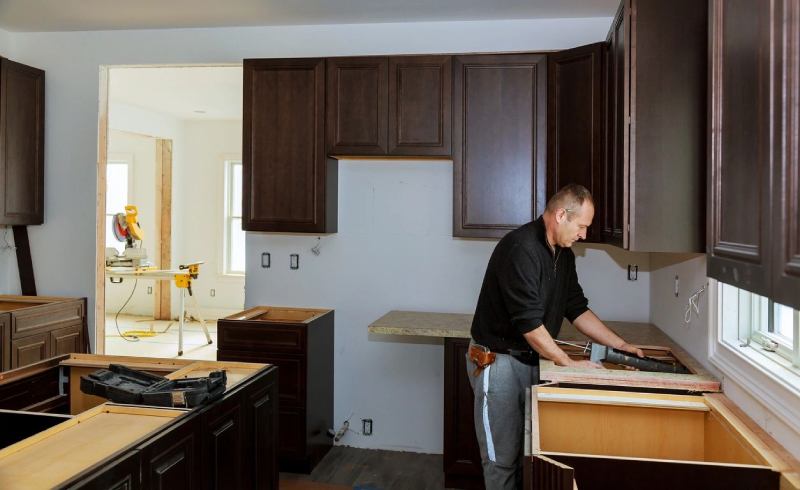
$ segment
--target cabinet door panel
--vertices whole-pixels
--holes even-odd
[[[142,466],[142,488],[165,490],[195,489],[200,487],[199,477],[202,473],[199,466],[200,450],[200,429],[199,425],[201,417],[197,415],[190,415],[188,419],[151,440],[140,446]]]
[[[546,56],[534,55],[485,55],[456,57],[454,63],[454,145],[453,149],[454,173],[454,236],[471,237],[500,237],[535,218],[545,210],[546,184]]]
[[[603,226],[602,159],[602,120],[603,110],[602,63],[603,43],[596,43],[548,55],[548,199],[564,186],[571,183],[583,185],[591,192],[595,201],[594,221],[587,234],[587,242],[601,242]]]
[[[204,454],[202,468],[204,473],[203,486],[209,489],[243,488],[242,480],[244,476],[242,458],[252,456],[245,451],[244,442],[246,435],[244,431],[242,396],[235,395],[229,397],[211,409],[203,412],[203,442],[202,449]]]
[[[51,353],[50,357],[53,357],[65,354],[82,352],[82,325],[75,325],[73,326],[60,329],[50,332]]]
[[[772,141],[770,115],[771,84],[763,82],[773,78],[774,65],[770,64],[770,41],[769,37],[770,3],[744,0],[713,2],[712,43],[711,105],[709,189],[708,276],[764,296],[769,294],[769,260],[770,173]]]
[[[389,155],[450,156],[451,150],[452,56],[408,56],[408,57],[389,57]]]
[[[603,241],[618,246],[627,245],[627,236],[625,212],[625,203],[628,193],[625,184],[625,174],[627,154],[628,122],[629,113],[626,101],[628,92],[627,80],[626,31],[626,2],[622,2],[615,18],[606,47],[606,123],[606,139],[605,160],[603,180],[604,184],[602,213],[603,211]]]
[[[279,411],[278,436],[278,453],[280,458],[301,459],[306,458],[306,410],[303,408],[287,406],[280,406]]]
[[[0,372],[11,369],[10,330],[10,313],[0,314]]]
[[[11,368],[13,369],[35,363],[46,359],[50,357],[50,333],[44,333],[14,340],[11,341]]]
[[[324,150],[325,61],[321,59],[284,60],[245,60],[244,69],[243,156],[243,229],[248,231],[311,232],[335,231],[335,224],[326,221],[326,201],[329,190],[326,185],[330,183]]]
[[[68,483],[63,486],[75,490],[138,490],[141,488],[140,467],[140,455],[139,451],[134,451],[123,457],[119,458],[116,462],[110,463],[95,473],[90,475],[79,481],[73,487]]]
[[[773,204],[773,228],[776,232],[775,248],[775,270],[773,280],[773,300],[800,310],[800,136],[800,69],[800,7],[797,2],[783,2],[783,22],[776,24],[782,27],[777,30],[778,39],[783,39],[782,66],[784,71],[776,86],[775,103],[781,116],[783,140],[777,142],[778,154],[775,158],[776,165]]]
[[[385,155],[387,151],[388,57],[354,57],[352,58],[329,58],[327,72],[327,149],[329,154],[342,155]]]
[[[0,58],[0,225],[30,225],[43,223],[44,178],[44,71]]]

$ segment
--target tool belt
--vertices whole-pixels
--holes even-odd
[[[478,376],[479,372],[496,361],[496,354],[481,346],[481,347],[474,344],[469,346],[469,359],[477,366],[473,374],[474,376]]]

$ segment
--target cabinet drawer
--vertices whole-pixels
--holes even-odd
[[[306,345],[306,325],[266,325],[262,322],[230,322],[219,320],[218,325],[218,344],[220,350],[256,351],[273,350],[301,353],[305,351]]]
[[[217,357],[218,361],[252,362],[273,364],[278,367],[279,388],[279,402],[282,406],[287,404],[304,406],[306,402],[306,392],[307,380],[306,357],[301,355],[283,354],[260,352],[218,350]]]
[[[11,337],[14,339],[50,330],[60,325],[66,326],[72,324],[81,323],[84,316],[84,312],[83,301],[74,301],[74,302],[51,304],[17,311],[12,313]]]

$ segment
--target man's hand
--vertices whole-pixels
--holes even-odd
[[[562,364],[562,362],[555,362],[556,365],[564,367],[580,368],[597,369],[605,369],[602,365],[597,363],[585,360],[576,361],[569,358]]]
[[[617,349],[633,354],[640,358],[644,357],[643,351],[635,346],[627,343],[622,343]],[[622,366],[628,370],[637,370],[636,368],[629,366]]]
[[[624,351],[637,355],[636,356],[643,359],[644,355],[643,351],[635,346],[632,345],[627,343],[623,343],[616,349]]]

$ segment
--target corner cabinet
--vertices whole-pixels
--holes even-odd
[[[711,4],[711,120],[709,126],[708,275],[723,282],[770,298],[779,303],[798,309],[800,304],[800,173],[798,169],[798,102],[800,98],[800,69],[797,62],[800,51],[800,7],[796,1],[757,2],[713,0]]]
[[[36,225],[44,223],[44,131],[45,101],[45,72],[4,58],[0,58],[0,225]]]
[[[457,237],[475,237],[498,238],[539,216],[546,206],[547,74],[547,57],[542,54],[498,55],[456,56],[454,60],[453,130],[454,206],[453,235]]]
[[[332,233],[337,231],[337,162],[325,157],[325,59],[295,59],[244,60],[243,161],[243,189],[242,226],[245,231]]]

